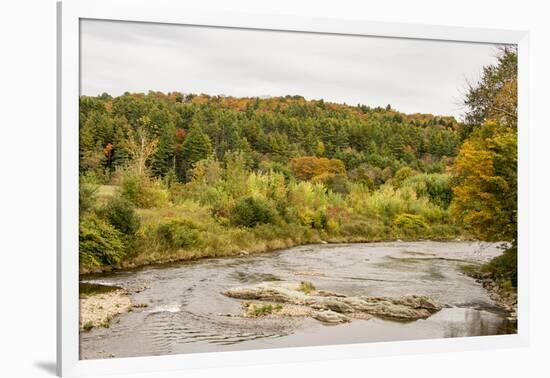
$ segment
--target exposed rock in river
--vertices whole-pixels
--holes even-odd
[[[310,316],[320,321],[331,323],[349,322],[351,318],[368,319],[372,316],[397,320],[408,321],[427,318],[443,307],[429,297],[421,295],[411,295],[399,297],[385,297],[347,296],[343,294],[319,290],[313,290],[307,293],[302,290],[300,284],[280,282],[266,282],[251,286],[231,288],[221,293],[229,297],[240,299],[274,303],[304,307],[303,311],[297,312],[302,316]],[[273,315],[289,315],[282,306],[281,311],[273,312]]]
[[[349,322],[352,320],[350,318],[342,314],[333,311],[327,310],[329,311],[319,311],[312,313],[312,317],[317,320],[327,323],[344,323]]]
[[[131,310],[132,304],[127,292],[121,289],[118,289],[110,292],[92,295],[84,296],[80,298],[80,329],[87,331],[95,327],[109,327],[109,324],[113,317],[117,315]]]

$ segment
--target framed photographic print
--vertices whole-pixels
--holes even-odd
[[[172,1],[115,0],[107,2],[64,1],[58,5],[58,197],[58,373],[66,376],[123,373],[439,351],[468,350],[526,345],[528,332],[527,157],[528,32],[189,10]]]

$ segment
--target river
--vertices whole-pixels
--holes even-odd
[[[498,308],[481,285],[461,272],[460,267],[465,262],[484,262],[501,253],[496,244],[472,242],[443,242],[421,241],[358,244],[330,244],[302,246],[274,252],[247,256],[211,259],[148,267],[99,275],[82,277],[87,282],[120,286],[130,291],[132,302],[148,306],[118,316],[111,324],[110,328],[99,328],[80,334],[80,359],[140,356],[339,344],[453,337],[492,335],[515,332],[505,313]],[[399,322],[379,319],[357,320],[347,324],[327,325],[311,318],[302,318],[270,316],[257,318],[228,317],[223,314],[240,312],[240,301],[219,294],[227,288],[276,280],[296,282],[311,281],[319,289],[333,291],[349,295],[384,296],[399,296],[411,294],[428,295],[445,306],[442,310],[426,319],[409,322]]]

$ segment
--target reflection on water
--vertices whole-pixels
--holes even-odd
[[[362,244],[305,246],[277,252],[243,257],[213,259],[152,267],[85,278],[87,282],[112,284],[126,288],[131,294],[133,302],[149,305],[120,316],[108,329],[96,329],[81,335],[81,358],[122,357],[318,345],[451,337],[491,335],[515,332],[503,313],[497,308],[484,289],[472,279],[462,274],[458,268],[465,260],[487,260],[500,253],[496,246],[481,247],[478,243],[457,242],[445,243],[427,241]],[[266,317],[251,319],[223,316],[229,313],[239,313],[239,301],[224,296],[219,293],[229,287],[275,280],[294,281],[309,280],[319,289],[341,292],[348,295],[397,296],[412,294],[428,295],[445,305],[444,309],[427,319],[404,323],[378,319],[354,321],[348,324],[328,326],[309,318]]]

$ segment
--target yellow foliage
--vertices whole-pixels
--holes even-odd
[[[517,220],[517,136],[515,130],[501,126],[495,122],[488,122],[473,134],[463,145],[456,160],[453,171],[457,184],[453,190],[454,198],[450,208],[451,214],[477,237],[484,240],[512,240],[516,238]]]

